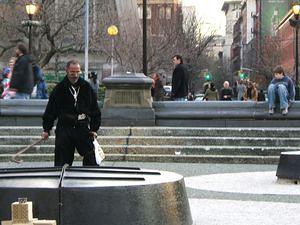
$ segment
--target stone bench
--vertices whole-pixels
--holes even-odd
[[[42,124],[42,116],[46,107],[48,100],[37,100],[33,99],[31,100],[11,99],[7,100],[1,99],[0,102],[0,126],[41,126]]]
[[[283,116],[278,112],[273,115],[269,115],[267,102],[251,102],[231,101],[233,102],[217,101],[189,102],[178,102],[167,101],[163,102],[153,102],[153,108],[155,112],[155,120],[156,126],[165,126],[210,127],[300,127],[300,101],[294,102],[291,107],[287,116]],[[0,126],[41,126],[42,122],[42,117],[48,100],[6,100],[0,99]],[[140,124],[140,126],[145,126],[147,125]]]
[[[215,127],[294,127],[300,127],[300,102],[297,101],[293,103],[287,116],[281,115],[279,111],[273,115],[269,115],[268,110],[268,102],[262,102],[222,101],[214,101],[192,102],[187,101],[185,102],[154,102],[153,105],[155,111],[156,125],[161,126],[180,126]]]

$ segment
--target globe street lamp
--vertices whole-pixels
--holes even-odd
[[[296,85],[295,86],[296,93],[295,100],[300,100],[299,81],[299,64],[298,41],[299,35],[298,37],[299,29],[299,23],[300,7],[300,3],[298,3],[293,5],[292,10],[294,17],[289,20],[291,26],[295,28],[295,81]]]
[[[32,43],[31,32],[32,24],[33,26],[32,19],[33,15],[35,14],[37,10],[37,5],[33,2],[35,1],[31,1],[26,4],[26,12],[29,18],[29,20],[27,24],[29,28],[29,49],[28,47],[29,53],[31,53]]]
[[[113,61],[114,55],[113,57],[114,49],[114,35],[115,37],[118,33],[118,28],[114,25],[112,25],[108,27],[107,31],[112,40],[111,56],[111,77],[113,74],[113,63],[114,65]]]

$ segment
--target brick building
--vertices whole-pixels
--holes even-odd
[[[294,44],[295,36],[293,27],[291,27],[289,23],[289,19],[293,17],[293,15],[291,11],[289,11],[282,21],[278,27],[278,37],[280,41],[281,45],[280,46],[280,55],[281,55],[280,59],[280,63],[285,69],[286,73],[291,74],[293,74],[295,69],[295,63]]]
[[[182,26],[182,7],[181,0],[148,0],[147,3],[147,16],[148,28],[150,32],[151,36],[161,36],[165,26],[167,26],[174,23],[180,25],[181,28]],[[142,24],[143,12],[143,0],[137,0],[138,9],[139,17]]]

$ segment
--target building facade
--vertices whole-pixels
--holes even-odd
[[[147,18],[148,30],[151,36],[162,36],[164,31],[164,28],[169,25],[174,23],[176,24],[180,24],[181,27],[182,25],[182,5],[181,0],[147,0]],[[143,0],[137,0],[139,18],[142,24],[143,14]]]
[[[230,43],[231,50],[230,54],[231,74],[236,77],[241,70],[251,78],[259,83],[268,83],[272,75],[272,68],[278,64],[283,64],[287,69],[287,71],[291,71],[293,67],[291,64],[293,56],[292,45],[292,37],[291,28],[288,24],[288,20],[286,14],[290,10],[292,1],[288,0],[244,0],[240,2],[240,14],[238,19],[232,24],[233,19],[231,20],[231,24],[226,24],[226,40],[224,50],[224,56],[228,55],[228,49],[225,48]],[[234,4],[237,2],[225,1],[222,9],[225,13],[227,18],[229,18],[228,13],[231,12],[231,18],[233,18]],[[283,22],[282,20],[286,15],[286,19]],[[231,37],[231,25],[232,27],[232,40]]]
[[[295,35],[294,28],[290,25],[289,21],[293,16],[291,9],[286,15],[282,21],[280,23],[278,27],[278,36],[281,41],[280,50],[280,63],[284,68],[286,73],[292,75],[294,74],[295,68]]]
[[[231,47],[233,40],[233,32],[234,24],[236,23],[240,16],[241,10],[241,0],[233,0],[231,1],[224,1],[224,3],[222,7],[222,11],[224,11],[226,18],[226,23],[225,38],[225,42],[223,51],[223,55],[224,59],[230,59],[231,55]]]

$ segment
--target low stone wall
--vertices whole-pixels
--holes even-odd
[[[200,127],[300,127],[300,101],[294,102],[291,107],[287,116],[282,116],[278,109],[274,115],[270,116],[268,113],[268,106],[267,102],[241,102],[235,101],[229,102],[215,101],[191,102],[153,102],[153,108],[155,112],[155,126]],[[48,100],[6,100],[0,99],[0,126],[42,126],[42,117]],[[122,126],[122,124],[116,124],[113,126]],[[150,126],[146,124],[143,126]]]
[[[300,102],[298,101],[292,104],[287,116],[282,116],[278,108],[273,116],[268,114],[268,102],[262,102],[220,101],[212,101],[192,102],[186,101],[188,102],[154,102],[153,107],[155,111],[156,123],[157,126],[165,126],[210,127],[300,127]]]
[[[46,107],[48,100],[27,100],[13,99],[7,100],[1,99],[0,102],[0,126],[41,126],[42,124],[42,116]]]

